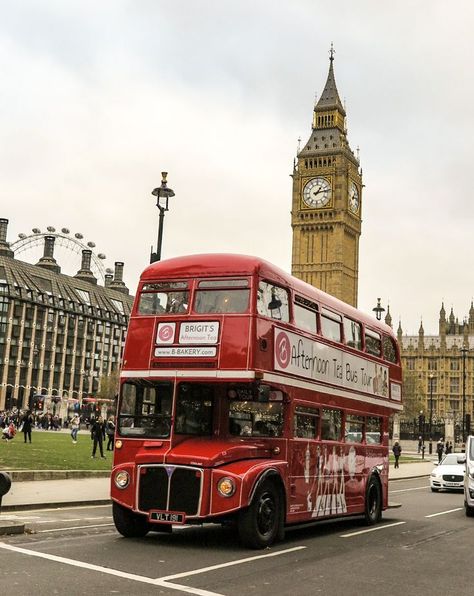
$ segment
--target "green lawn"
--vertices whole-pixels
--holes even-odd
[[[92,448],[93,444],[89,434],[79,434],[77,444],[73,444],[69,433],[37,431],[33,430],[32,435],[32,444],[25,444],[23,433],[18,432],[12,441],[0,440],[0,470],[110,470],[112,460],[112,452],[105,451],[106,441],[104,443],[104,450],[105,460],[100,458],[100,454],[97,449],[96,459],[91,459]]]

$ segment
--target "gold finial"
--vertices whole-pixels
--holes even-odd
[[[331,42],[331,47],[329,52],[330,56],[330,60],[332,63],[334,59],[334,55],[335,51],[333,46],[333,42]]]
[[[166,183],[166,180],[168,172],[163,172],[161,173],[162,177],[162,183]]]

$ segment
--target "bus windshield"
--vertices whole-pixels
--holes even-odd
[[[118,417],[118,431],[120,435],[134,437],[163,438],[169,437],[171,426],[172,398],[173,384],[169,382],[154,382],[140,379],[126,382],[122,385]]]

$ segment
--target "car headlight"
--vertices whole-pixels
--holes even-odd
[[[218,481],[217,488],[220,495],[224,497],[231,497],[235,493],[236,487],[235,482],[232,478],[228,477],[224,477]]]
[[[119,471],[115,476],[114,481],[116,486],[121,489],[124,489],[129,485],[130,481],[130,476],[128,472],[126,471]]]
[[[472,479],[474,479],[474,468],[471,468],[469,471],[469,477]]]
[[[441,477],[439,473],[435,472],[432,472],[431,475],[432,478],[439,478]]]

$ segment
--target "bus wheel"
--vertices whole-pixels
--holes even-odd
[[[380,521],[382,514],[382,497],[380,483],[374,476],[371,476],[367,485],[365,505],[365,520],[368,525],[374,525]]]
[[[128,509],[121,506],[115,502],[113,502],[113,518],[117,531],[123,536],[127,538],[140,537],[144,537],[150,529],[149,524],[146,517],[142,515],[134,513]]]
[[[241,542],[246,546],[252,548],[263,548],[272,544],[279,534],[282,521],[282,516],[281,512],[282,502],[281,493],[271,481],[264,481],[257,489],[253,499],[249,507],[239,513],[238,524],[238,531]]]
[[[470,517],[474,517],[474,507],[469,506],[466,501],[464,502],[465,512],[466,516]]]

